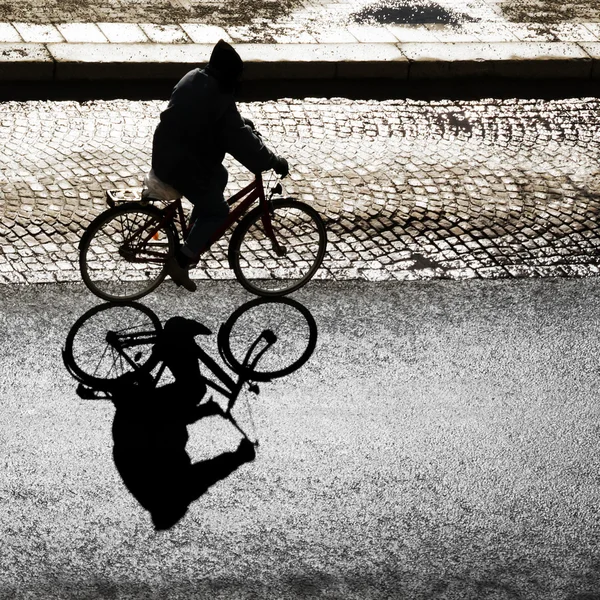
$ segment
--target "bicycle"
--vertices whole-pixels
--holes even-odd
[[[306,284],[316,273],[326,252],[327,238],[325,226],[319,214],[313,207],[290,197],[273,199],[283,193],[280,181],[266,194],[260,172],[252,182],[227,200],[233,208],[226,222],[214,235],[203,252],[220,239],[231,226],[239,220],[231,236],[228,249],[228,262],[240,284],[249,291],[259,296],[276,297],[291,293]],[[127,191],[107,191],[108,209],[92,221],[81,238],[79,263],[83,281],[94,294],[107,301],[129,301],[139,299],[157,288],[167,275],[166,262],[189,233],[192,224],[186,219],[180,193],[171,193],[168,198],[157,198],[144,194],[138,199]],[[247,212],[258,199],[259,205]],[[164,208],[158,208],[155,203],[164,203]]]
[[[236,381],[198,344],[198,357],[217,380],[206,378],[206,384],[227,399],[227,407],[223,415],[241,432],[246,435],[231,413],[241,392],[245,388],[256,394],[260,392],[257,382],[265,382],[288,375],[306,363],[316,347],[317,337],[316,322],[308,309],[291,298],[257,298],[239,307],[220,327],[217,338],[218,351],[225,364],[238,376]],[[83,399],[105,399],[118,390],[124,377],[139,383],[156,387],[164,373],[165,365],[154,350],[162,331],[161,321],[154,312],[139,302],[101,304],[94,307],[78,319],[69,332],[63,351],[63,361],[67,369],[79,383],[77,393]],[[208,335],[212,332],[199,323],[194,333]],[[287,311],[285,318],[276,311]],[[263,327],[268,320],[271,327]],[[289,336],[292,328],[295,335]]]

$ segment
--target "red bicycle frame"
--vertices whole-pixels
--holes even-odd
[[[263,222],[270,238],[274,238],[266,199],[262,180],[262,176],[259,172],[255,177],[254,181],[228,199],[228,203],[230,207],[240,202],[235,209],[231,211],[226,221],[215,233],[208,243],[208,248],[221,237],[227,229],[241,217],[255,200],[259,198],[259,204],[263,209]],[[183,238],[185,238],[190,231],[186,231]],[[268,225],[265,222],[265,215],[267,215]]]
[[[223,225],[217,230],[201,253],[206,251],[211,245],[220,239],[228,228],[233,224],[245,213],[255,200],[259,199],[259,205],[262,209],[261,219],[266,234],[271,241],[276,254],[283,255],[285,251],[276,240],[270,216],[269,202],[266,198],[261,173],[255,175],[254,180],[227,200],[229,207],[239,203],[230,213]],[[186,239],[191,228],[185,217],[181,198],[178,198],[167,205],[164,210],[164,216],[157,225],[152,227],[140,244],[144,249],[144,254],[148,256],[154,254],[145,247],[163,226],[169,222],[178,221],[180,226],[183,239]],[[164,256],[157,253],[156,257],[158,261],[164,260]],[[134,235],[140,235],[139,231]]]
[[[269,203],[266,198],[263,184],[262,175],[258,173],[253,181],[235,194],[227,200],[229,207],[233,206],[239,202],[239,203],[230,213],[225,222],[215,233],[201,252],[205,252],[213,244],[221,238],[227,229],[240,219],[242,215],[246,212],[255,200],[259,199],[259,205],[262,209],[262,213],[261,218],[265,232],[271,241],[276,254],[281,255],[285,253],[285,251],[276,240],[270,216]],[[186,222],[181,200],[180,198],[167,207],[167,218],[174,218],[176,211],[180,223],[183,239],[187,238],[191,227]]]

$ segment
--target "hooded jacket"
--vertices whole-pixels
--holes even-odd
[[[239,113],[234,98],[234,91],[242,71],[242,61],[236,51],[226,42],[220,41],[213,50],[209,64],[203,69],[195,69],[187,73],[175,86],[167,107],[162,113],[154,135],[152,157],[152,167],[160,179],[176,188],[184,182],[188,182],[192,179],[200,185],[206,184],[214,172],[218,169],[227,152],[254,174],[273,168],[276,157],[253,132]]]

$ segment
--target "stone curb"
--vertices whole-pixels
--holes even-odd
[[[556,79],[561,78],[584,79],[600,79],[600,42],[561,42],[435,43],[412,42],[408,43],[310,44],[235,44],[246,64],[246,80],[311,79],[383,79],[412,80],[485,77],[527,79]],[[70,43],[0,43],[0,82],[36,81],[45,82],[91,81],[129,79],[139,81],[178,78],[192,67],[205,65],[214,44],[142,44]]]

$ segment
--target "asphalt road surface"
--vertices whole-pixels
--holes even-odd
[[[600,287],[596,278],[585,279],[378,283],[313,283],[295,297],[314,317],[318,331],[317,347],[306,364],[287,377],[260,384],[260,395],[247,393],[240,401],[239,422],[259,436],[257,459],[242,465],[199,497],[173,527],[156,532],[149,513],[126,487],[113,461],[114,402],[79,398],[76,381],[65,369],[61,355],[69,331],[80,316],[99,302],[78,284],[0,286],[0,533],[0,599],[244,598],[545,599],[593,600],[600,597],[598,490],[600,416],[598,406],[599,319]],[[171,316],[184,316],[208,327],[214,333],[195,338],[212,355],[216,355],[216,331],[249,297],[236,282],[202,282],[197,294],[187,294],[166,283],[143,303],[165,323]],[[242,436],[225,420],[213,415],[190,425],[187,450],[194,462],[235,450]],[[282,324],[282,356],[303,344],[301,322]],[[145,429],[130,422],[132,444],[142,441]],[[162,403],[166,416],[182,398],[173,396]],[[143,397],[137,414],[142,424],[148,417]],[[167,486],[154,492],[170,498],[176,488]],[[152,461],[138,455],[141,472]]]

